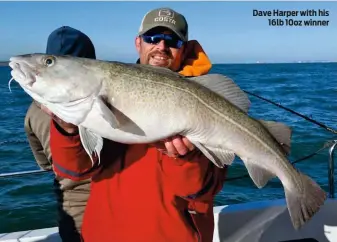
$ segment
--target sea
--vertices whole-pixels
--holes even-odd
[[[214,64],[210,72],[223,74],[231,78],[244,90],[250,92],[284,106],[309,117],[329,127],[337,129],[337,63],[289,63],[285,64]],[[0,233],[57,226],[56,200],[53,190],[53,174],[49,172],[15,177],[0,178]],[[0,67],[0,173],[6,173],[39,169],[30,150],[24,130],[24,119],[27,109],[31,102],[31,98],[21,89],[17,83],[13,82],[9,92],[8,83],[10,76],[10,69],[7,65]],[[292,113],[253,96],[249,95],[252,104],[249,113],[254,118],[284,122],[291,127],[293,131],[290,160],[294,161],[311,154],[323,147],[326,142],[337,138],[334,134]],[[244,178],[226,181],[221,192],[215,198],[215,206],[284,198],[284,191],[279,179],[272,179],[263,189],[258,189],[252,182],[250,178]],[[296,168],[313,178],[328,192],[328,149],[325,149],[310,158],[295,164]],[[246,176],[247,172],[241,161],[237,159],[229,169],[228,177]]]

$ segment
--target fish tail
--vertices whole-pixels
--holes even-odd
[[[292,190],[285,188],[285,196],[290,216],[292,222],[295,229],[297,230],[301,227],[308,221],[318,212],[320,208],[324,203],[327,197],[326,192],[314,181],[309,177],[301,173],[299,173],[298,189]]]

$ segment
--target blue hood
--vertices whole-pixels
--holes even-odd
[[[95,49],[89,37],[80,31],[76,29],[67,26],[63,26],[55,30],[49,35],[47,45],[46,54],[57,55],[72,55],[72,56],[96,59]]]

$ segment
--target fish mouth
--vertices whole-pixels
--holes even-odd
[[[10,90],[11,92],[11,90],[10,86],[12,81],[14,80],[20,84],[22,86],[24,86],[28,88],[31,88],[36,81],[36,72],[28,63],[15,61],[11,57],[9,64],[9,65],[12,69],[11,74],[12,78],[9,80],[8,85]]]

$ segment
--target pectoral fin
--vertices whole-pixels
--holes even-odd
[[[96,116],[101,118],[106,122],[113,128],[119,128],[120,124],[120,123],[115,115],[107,106],[103,101],[101,98],[96,98],[93,105],[92,110],[94,111],[95,115]]]
[[[91,111],[88,115],[86,119],[83,123],[85,127],[90,127],[90,129],[96,132],[96,130],[99,134],[101,130],[106,130],[106,131],[110,130],[110,134],[112,134],[114,129],[118,129],[119,131],[136,135],[141,136],[145,136],[144,131],[132,120],[119,110],[113,106],[105,103],[101,98],[96,98]],[[104,134],[100,134],[103,136],[104,138]]]

